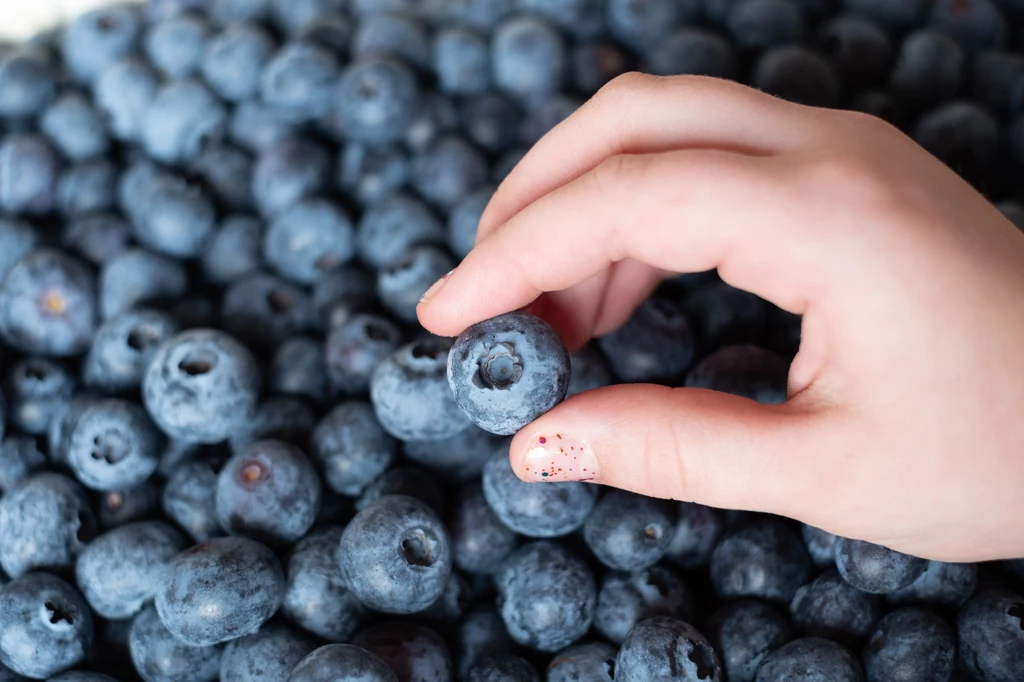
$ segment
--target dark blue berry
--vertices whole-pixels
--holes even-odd
[[[907,586],[885,594],[887,603],[899,605],[923,605],[935,607],[958,608],[973,595],[977,582],[977,565],[965,563],[950,563],[935,561],[928,561],[923,573]]]
[[[334,389],[343,393],[356,394],[365,392],[369,387],[371,377],[378,364],[390,355],[400,343],[402,336],[397,326],[385,317],[371,314],[355,314],[342,324],[333,328],[325,341],[323,349],[327,375]]]
[[[361,648],[346,644],[330,644],[317,649],[303,659],[293,670],[286,682],[398,682],[398,677],[379,657]]]
[[[810,576],[811,562],[801,541],[782,521],[763,519],[729,533],[721,540],[711,556],[710,575],[716,593],[723,598],[752,597],[781,602],[789,602],[800,586],[806,583]]]
[[[667,502],[623,491],[616,490],[604,495],[596,504],[584,524],[583,533],[587,545],[598,560],[608,567],[620,571],[635,571],[651,567],[662,558],[672,540],[675,520],[672,507]]]
[[[819,637],[851,645],[861,642],[868,634],[880,615],[881,607],[879,597],[862,592],[844,581],[835,569],[829,569],[810,582],[797,590],[789,606],[789,611],[796,629],[801,635]]]
[[[559,89],[564,79],[567,57],[562,36],[547,22],[537,17],[525,15],[506,20],[497,27],[491,39],[491,60],[493,79],[496,85],[513,97],[528,100],[541,100]]]
[[[488,43],[485,36],[469,29],[458,27],[448,27],[437,34],[433,40],[432,53],[432,66],[438,80],[438,87],[444,94],[465,95],[479,94],[488,91],[490,84],[490,59]]]
[[[862,657],[867,682],[880,682],[892,680],[951,680],[955,665],[955,643],[953,631],[943,619],[931,612],[915,608],[909,608],[892,612],[884,617],[878,624],[864,649]]]
[[[105,66],[99,74],[93,88],[94,99],[97,109],[103,114],[110,135],[123,142],[138,142],[142,133],[142,126],[148,110],[156,96],[159,86],[158,75],[143,60],[133,57],[116,60]]]
[[[175,637],[162,623],[155,609],[149,606],[137,616],[132,624],[129,637],[129,646],[132,663],[145,682],[214,682],[218,678],[222,649],[218,646],[193,646],[184,643]]]
[[[449,528],[451,533],[454,562],[458,568],[469,573],[493,574],[501,568],[509,553],[517,546],[517,535],[504,525],[487,503],[479,484],[469,484],[461,491],[449,522]]]
[[[657,565],[648,569],[633,573],[613,572],[605,575],[598,595],[594,623],[594,628],[610,641],[619,644],[623,642],[632,628],[640,621],[657,616],[666,616],[688,621],[695,615],[692,597],[686,585],[669,569]]]
[[[307,199],[294,204],[278,215],[268,227],[263,240],[263,255],[268,264],[285,277],[303,284],[313,284],[325,273],[348,261],[354,254],[354,229],[347,214],[332,203],[322,199]]]
[[[360,631],[353,639],[352,643],[380,657],[397,676],[400,681],[433,682],[450,682],[453,678],[453,665],[448,648],[443,639],[433,630],[417,624],[401,622],[385,622]]]
[[[694,503],[680,502],[678,506],[677,520],[669,543],[665,555],[670,562],[684,569],[693,569],[707,565],[723,531],[725,525],[718,510]]]
[[[466,682],[540,682],[541,679],[533,665],[521,657],[506,653],[483,658],[469,669],[465,678]]]
[[[128,488],[103,493],[97,502],[97,518],[101,529],[108,530],[133,522],[156,517],[160,509],[163,481],[153,477],[138,485]]]
[[[414,197],[404,194],[397,194],[368,208],[361,217],[356,234],[360,259],[374,267],[379,268],[397,264],[411,247],[425,244],[443,244],[445,239],[444,227],[428,206]]]
[[[593,682],[613,682],[616,652],[615,647],[603,642],[591,642],[570,647],[556,654],[547,667],[546,673],[548,682],[581,682],[585,680]]]
[[[305,291],[292,283],[273,275],[257,272],[234,282],[226,289],[221,309],[221,327],[251,348],[265,355],[271,355],[281,343],[306,329],[312,322],[313,313],[310,300]]]
[[[165,513],[197,542],[203,542],[222,533],[216,514],[215,503],[215,494],[217,483],[217,475],[208,462],[200,460],[191,460],[179,465],[171,474],[163,491],[162,505]]]
[[[607,0],[607,22],[612,34],[619,40],[635,49],[642,49],[655,43],[670,32],[677,25],[691,19],[697,10],[697,0],[640,0]]]
[[[339,132],[346,139],[374,144],[393,142],[402,138],[415,117],[419,100],[419,91],[415,76],[402,62],[390,59],[372,59],[354,63],[343,70],[335,94],[334,119]]]
[[[834,564],[834,545],[836,536],[828,532],[806,524],[801,524],[801,533],[806,547],[814,565],[820,568],[828,567]]]
[[[352,196],[355,200],[364,205],[371,205],[399,191],[406,183],[409,172],[409,161],[405,149],[394,145],[371,145],[352,142],[345,145],[339,157],[337,180],[338,187]]]
[[[230,24],[219,34],[210,39],[201,60],[201,72],[208,85],[223,99],[229,101],[241,101],[250,98],[258,91],[263,70],[274,51],[274,41],[262,27],[248,23]]]
[[[44,138],[31,134],[11,134],[0,140],[0,209],[9,214],[23,214],[36,215],[49,213],[55,202],[60,159]]]
[[[16,363],[10,368],[4,388],[4,394],[9,402],[10,421],[20,429],[30,434],[37,435],[46,434],[52,421],[65,411],[72,397],[76,382],[66,369],[52,361],[38,357],[30,357]]]
[[[789,364],[785,359],[768,350],[752,345],[725,346],[705,358],[687,375],[684,386],[725,392],[755,400],[763,404],[778,404],[786,401]]]
[[[98,283],[99,312],[104,321],[123,314],[140,304],[175,300],[186,293],[188,286],[188,278],[185,268],[179,261],[139,248],[130,248],[103,264]]]
[[[656,75],[666,76],[677,75],[701,75],[722,78],[734,78],[738,69],[737,56],[732,45],[719,34],[703,28],[686,26],[664,37],[647,53],[646,62],[647,70]]]
[[[349,496],[359,496],[367,486],[391,465],[397,450],[397,445],[376,420],[371,406],[365,402],[352,401],[341,403],[329,412],[317,426],[312,436],[312,453],[324,472],[324,480],[330,488],[339,494]]]
[[[731,682],[753,682],[758,668],[767,655],[792,639],[790,627],[785,617],[773,607],[763,602],[752,600],[737,600],[726,603],[708,618],[707,634],[721,660],[725,678]]]
[[[42,115],[40,119],[40,129],[50,142],[66,157],[74,161],[84,160],[105,153],[109,145],[109,138],[99,111],[81,94],[74,92],[68,92],[51,104]]]
[[[220,673],[220,682],[283,682],[299,662],[314,650],[315,646],[310,639],[286,626],[278,624],[268,624],[255,633],[235,640],[227,645],[221,658]]]
[[[765,92],[795,103],[818,107],[835,107],[840,97],[840,82],[832,65],[817,53],[798,45],[785,45],[768,49],[757,62],[750,84]]]
[[[166,84],[157,92],[142,121],[139,139],[149,155],[154,159],[163,163],[172,164],[195,160],[205,143],[221,137],[226,126],[227,115],[224,105],[198,80],[182,80]]]
[[[464,481],[479,477],[490,455],[499,446],[499,438],[473,425],[448,439],[424,441],[404,441],[403,448],[406,458],[438,474],[446,480]]]
[[[79,413],[70,428],[65,461],[79,481],[91,489],[107,491],[130,487],[143,482],[156,470],[163,447],[163,437],[149,419],[142,407],[137,404],[117,399],[97,400]]]
[[[322,639],[331,642],[344,642],[349,640],[358,627],[364,615],[364,609],[348,586],[339,566],[337,557],[342,531],[341,527],[329,527],[311,533],[297,543],[292,550],[287,565],[287,584],[281,612],[300,627]]]
[[[819,48],[829,59],[848,87],[864,88],[878,84],[887,74],[893,57],[893,49],[890,39],[883,29],[874,23],[859,17],[840,15],[823,24],[816,33],[815,42]]]
[[[513,650],[514,645],[499,614],[491,606],[477,610],[467,615],[459,626],[457,636],[457,648],[458,675],[459,679],[465,679],[476,664],[498,653]],[[532,680],[539,680],[534,669]]]
[[[295,337],[282,344],[275,354],[270,374],[270,385],[274,391],[282,394],[308,398],[315,401],[323,399],[327,393],[328,384],[322,344],[311,337]]]
[[[0,492],[6,494],[12,491],[18,484],[43,468],[46,462],[46,457],[40,450],[34,438],[14,435],[6,437],[0,445]]]
[[[839,537],[834,544],[834,552],[837,569],[844,579],[859,590],[874,594],[885,594],[908,586],[923,573],[927,565],[927,561],[869,542]]]
[[[213,235],[202,255],[203,270],[207,279],[216,284],[227,284],[238,280],[258,270],[262,264],[261,250],[262,234],[262,224],[257,219],[242,215],[234,215],[226,218]]]
[[[115,6],[95,10],[81,15],[68,25],[61,35],[60,46],[64,63],[74,78],[83,83],[91,83],[105,66],[129,53],[135,48],[140,30],[140,21],[134,9],[127,7]]]
[[[129,174],[122,178],[122,191],[132,195],[127,204],[121,201],[134,228],[134,234],[141,244],[165,255],[176,258],[186,258],[200,255],[215,230],[216,218],[213,204],[200,188],[192,185],[182,178],[159,171],[148,171],[141,169],[135,177],[137,184],[128,184]]]
[[[623,643],[616,657],[615,678],[617,682],[642,682],[653,679],[686,682],[722,682],[721,666],[716,654],[704,636],[688,623],[673,618],[661,616],[642,621],[633,628]]]
[[[159,21],[151,25],[143,41],[143,48],[151,64],[167,77],[173,79],[182,79],[191,75],[197,70],[202,59],[211,33],[210,27],[205,20],[194,14],[183,14]]]
[[[223,207],[230,210],[243,211],[250,210],[254,203],[251,186],[253,160],[246,151],[228,144],[212,143],[205,146],[190,165],[188,171],[210,194]]]
[[[690,366],[695,352],[693,331],[686,315],[680,305],[664,297],[649,298],[640,305],[629,320],[619,329],[599,338],[598,343],[610,363],[615,374],[621,381],[629,383],[659,381],[669,381],[682,375]]]

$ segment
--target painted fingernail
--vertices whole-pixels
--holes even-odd
[[[444,275],[427,289],[420,299],[419,303],[428,303],[442,288],[454,271],[454,269]]]
[[[561,433],[552,433],[536,436],[524,460],[524,470],[528,480],[538,482],[588,481],[597,478],[597,461],[590,448],[581,441]]]

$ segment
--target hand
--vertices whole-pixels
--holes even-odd
[[[519,432],[510,446],[514,469],[527,481],[530,460],[544,454],[541,436],[561,433],[583,447],[597,482],[660,497],[787,515],[841,535],[876,542],[917,556],[950,561],[978,561],[1024,554],[1024,237],[976,191],[895,128],[866,115],[797,106],[728,82],[692,77],[657,78],[632,73],[617,79],[538,144],[500,187],[481,221],[477,245],[458,269],[426,295],[418,313],[427,330],[453,336],[474,322],[528,305],[557,324],[571,346],[620,326],[667,272],[718,270],[724,280],[803,317],[802,345],[790,371],[788,403],[771,406],[716,392],[644,385],[616,386],[576,395]]]

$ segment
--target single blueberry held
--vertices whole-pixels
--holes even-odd
[[[0,499],[0,565],[6,574],[15,578],[29,571],[40,569],[58,571],[69,569],[87,544],[92,540],[96,532],[96,521],[84,489],[77,482],[58,473],[42,472],[27,478]]]
[[[603,496],[594,507],[583,527],[584,538],[591,551],[606,567],[621,571],[632,571],[644,569],[654,565],[664,556],[673,537],[674,519],[671,506],[664,501],[620,490],[614,490]]]
[[[301,450],[287,443],[275,440],[259,440],[245,447],[230,459],[218,475],[216,498],[217,514],[222,527],[231,534],[243,535],[272,544],[291,544],[303,537],[313,525],[319,508],[321,493],[320,479],[313,465]]]
[[[448,383],[445,372],[450,345],[448,340],[428,337],[400,347],[389,357],[379,363],[370,381],[370,399],[381,426],[394,437],[404,440],[439,440],[451,437],[469,427],[471,423],[455,401]]]
[[[61,357],[79,355],[87,349],[95,328],[96,316],[95,288],[92,275],[82,262],[59,251],[43,248],[32,252],[12,267],[0,287],[0,335],[6,343],[23,352]]]
[[[495,577],[499,610],[512,639],[520,644],[544,652],[554,652],[573,644],[586,634],[593,622],[597,596],[597,589],[593,573],[583,561],[563,546],[552,541],[538,541],[523,546],[513,552]]]
[[[0,640],[0,662],[16,673],[35,679],[48,678],[83,662],[90,653],[94,636],[92,615],[82,597],[71,585],[57,577],[42,573],[31,573],[23,576],[6,585],[0,593],[0,630],[4,635]]]
[[[339,566],[337,555],[342,533],[341,527],[329,527],[309,533],[293,547],[287,563],[287,583],[281,612],[298,626],[326,641],[339,643],[349,641],[363,619],[365,610],[348,586]]]
[[[399,682],[399,678],[379,657],[361,648],[347,644],[330,644],[316,649],[302,660],[293,670],[286,682]]]
[[[256,633],[236,639],[227,645],[221,658],[219,682],[283,682],[299,662],[314,650],[315,646],[309,638],[284,625],[278,624],[267,624]]]
[[[521,481],[512,469],[506,448],[499,448],[485,466],[482,478],[484,496],[491,508],[502,522],[513,531],[533,538],[552,538],[566,535],[582,527],[594,506],[597,494],[594,486],[579,482],[559,482],[540,485]]]
[[[352,401],[340,404],[325,416],[315,429],[312,440],[312,453],[324,472],[324,480],[330,488],[339,494],[349,496],[357,496],[376,478],[389,467],[397,452],[397,444],[381,427],[374,416],[373,408],[367,403]]]
[[[491,575],[500,569],[509,554],[517,546],[517,535],[506,527],[488,505],[479,484],[473,483],[466,486],[460,493],[448,525],[451,533],[454,562],[458,568],[469,573]]]
[[[142,407],[137,404],[117,399],[97,400],[79,413],[70,429],[65,461],[79,481],[91,489],[106,491],[130,487],[140,484],[156,470],[165,441]]]
[[[1011,682],[1019,677],[1019,671],[1024,669],[1024,598],[1019,594],[1000,589],[987,589],[978,593],[967,602],[960,611],[956,621],[958,658],[959,666],[969,674],[970,678],[987,682]]]
[[[668,561],[684,569],[693,569],[707,565],[724,529],[724,523],[718,510],[695,503],[679,502],[677,520],[665,555]]]
[[[213,539],[186,550],[170,561],[162,583],[157,587],[155,605],[161,621],[171,634],[184,644],[200,647],[213,645],[253,633],[277,611],[282,602],[285,589],[284,573],[276,556],[265,546],[248,538],[230,537]]]
[[[214,443],[222,441],[243,428],[254,414],[259,390],[259,372],[254,359],[247,349],[229,335],[215,330],[197,329],[178,334],[163,344],[157,351],[143,376],[142,389],[144,403],[155,423],[170,437],[189,442]]]
[[[184,540],[178,532],[164,523],[151,521],[127,524],[98,537],[83,550],[75,565],[76,582],[90,606],[99,616],[109,619],[122,619],[131,617],[141,611],[145,603],[152,599],[169,561],[185,547]]]
[[[835,542],[833,547],[837,569],[844,579],[859,590],[874,594],[885,594],[908,586],[923,573],[927,565],[927,561],[869,542],[839,537]]]
[[[758,670],[753,682],[782,682],[786,680],[798,679],[802,682],[863,682],[864,678],[861,666],[854,655],[840,644],[820,638],[808,637],[794,640],[780,647],[767,655]]]
[[[594,622],[595,629],[612,642],[621,644],[635,625],[639,622],[655,616],[666,616],[690,622],[695,615],[692,596],[684,583],[669,569],[659,566],[655,566],[636,573],[613,572],[605,575],[598,596]]]
[[[790,615],[797,630],[801,635],[825,638],[853,646],[864,640],[879,617],[881,610],[880,599],[876,596],[862,592],[844,581],[835,569],[828,569],[813,580],[797,590],[789,606]]]
[[[191,646],[177,639],[162,623],[155,608],[151,606],[141,612],[133,621],[129,636],[129,646],[131,659],[135,669],[145,682],[211,682],[216,681],[219,673],[222,648],[218,646]]]
[[[449,352],[447,372],[448,381],[459,407],[481,428],[498,435],[511,435],[561,402],[566,393],[569,379],[569,355],[562,340],[551,326],[534,316],[519,312],[511,312],[473,325],[460,335]]]
[[[434,631],[424,626],[405,622],[394,621],[381,623],[362,630],[353,638],[352,643],[380,657],[398,677],[400,681],[431,682],[450,682],[453,678],[453,665],[448,648],[443,639]]]
[[[924,571],[911,584],[884,595],[887,603],[897,605],[923,605],[941,608],[959,608],[974,594],[977,582],[977,564],[928,561]]]
[[[661,616],[641,621],[632,629],[620,648],[616,658],[615,675],[616,682],[645,682],[652,679],[686,682],[721,682],[723,678],[720,662],[715,652],[704,636],[687,622],[668,617]]]
[[[791,630],[786,618],[768,603],[752,600],[729,601],[709,617],[706,627],[707,634],[721,660],[726,679],[730,682],[753,682],[758,668],[767,655],[791,640]]]
[[[663,297],[654,297],[644,301],[622,327],[598,339],[598,343],[619,379],[624,382],[670,381],[682,375],[690,366],[695,352],[693,330],[680,304]]]
[[[811,563],[801,540],[782,522],[771,519],[762,519],[733,531],[721,540],[711,556],[710,575],[715,591],[721,598],[753,597],[782,602],[790,602],[799,587],[810,579]]]
[[[430,507],[417,499],[404,495],[387,495],[370,504],[356,515],[345,529],[339,544],[338,560],[343,574],[351,590],[365,606],[387,613],[414,613],[430,607],[443,592],[452,569],[451,541],[445,526]]]
[[[867,682],[879,682],[902,679],[909,680],[951,680],[955,666],[955,643],[953,630],[942,618],[931,612],[915,608],[908,608],[891,612],[879,622],[864,649],[862,657]]]
[[[573,646],[557,653],[547,667],[546,673],[548,682],[581,682],[585,680],[592,682],[614,682],[614,675],[616,648],[604,642],[592,642]]]

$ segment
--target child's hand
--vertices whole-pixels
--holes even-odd
[[[740,397],[693,389],[624,384],[574,396],[518,433],[510,449],[514,468],[525,479],[530,461],[545,457],[555,432],[581,446],[598,482],[651,495],[787,515],[838,533],[933,559],[969,561],[1024,555],[1024,237],[965,182],[891,126],[865,115],[800,107],[728,82],[693,77],[659,78],[631,74],[619,78],[536,146],[502,185],[481,221],[477,246],[459,268],[426,296],[418,311],[424,326],[438,334],[455,335],[474,322],[531,304],[560,328],[571,345],[616,328],[667,272],[718,270],[724,280],[804,317],[801,349],[791,369],[789,403],[766,407]]]

